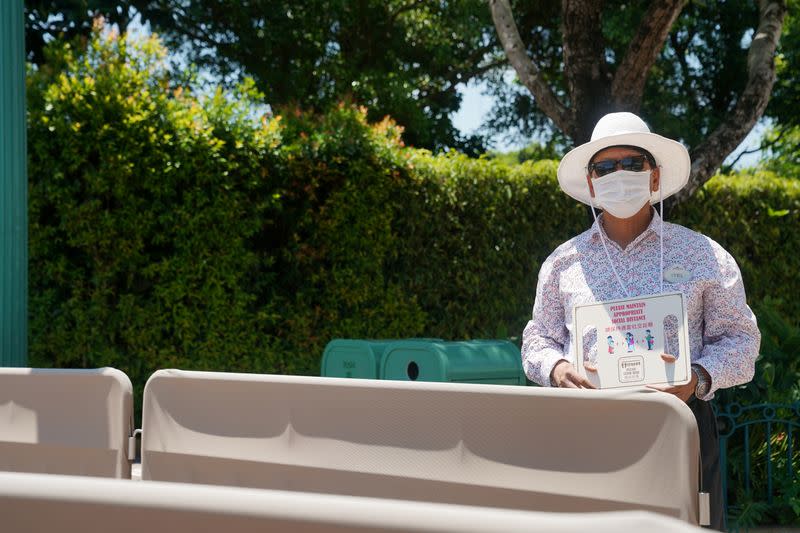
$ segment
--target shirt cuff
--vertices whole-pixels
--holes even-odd
[[[708,383],[706,394],[702,396],[696,396],[699,400],[708,401],[714,398],[714,391],[714,381],[712,377],[710,372],[702,365],[696,362],[691,364],[692,370],[696,369],[698,373],[699,372],[704,373]],[[694,394],[696,395],[696,388]]]
[[[552,369],[561,361],[564,360],[569,361],[562,354],[554,350],[548,352],[542,360],[541,370],[543,374],[542,377],[542,385],[552,387],[556,385],[551,382]]]

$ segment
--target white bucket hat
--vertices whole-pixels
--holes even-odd
[[[559,183],[562,190],[571,197],[585,204],[590,204],[590,194],[587,182],[588,164],[592,156],[599,151],[608,147],[622,145],[639,147],[651,153],[660,169],[660,186],[663,191],[663,198],[667,198],[684,187],[688,181],[691,165],[690,158],[687,150],[681,143],[650,132],[645,122],[635,114],[627,112],[619,112],[605,115],[599,120],[594,129],[590,141],[575,148],[566,154],[560,162],[557,173]],[[651,194],[651,204],[659,202],[659,191]]]

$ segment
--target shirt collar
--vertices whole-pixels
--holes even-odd
[[[651,206],[652,212],[652,217],[648,227],[629,244],[627,248],[638,244],[640,241],[651,233],[657,236],[660,236],[662,228],[662,222],[658,210]],[[601,236],[608,241],[610,241],[603,227],[602,222],[604,213],[600,213],[597,217],[590,230],[591,237],[598,240]]]

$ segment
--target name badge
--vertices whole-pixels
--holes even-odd
[[[673,266],[669,268],[664,270],[663,275],[664,280],[670,283],[684,283],[690,281],[692,278],[692,273],[680,266]]]

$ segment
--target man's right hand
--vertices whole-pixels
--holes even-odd
[[[580,375],[571,363],[566,360],[560,360],[553,368],[551,375],[551,381],[556,387],[567,388],[576,388],[595,389],[596,387],[589,382],[586,378]]]

